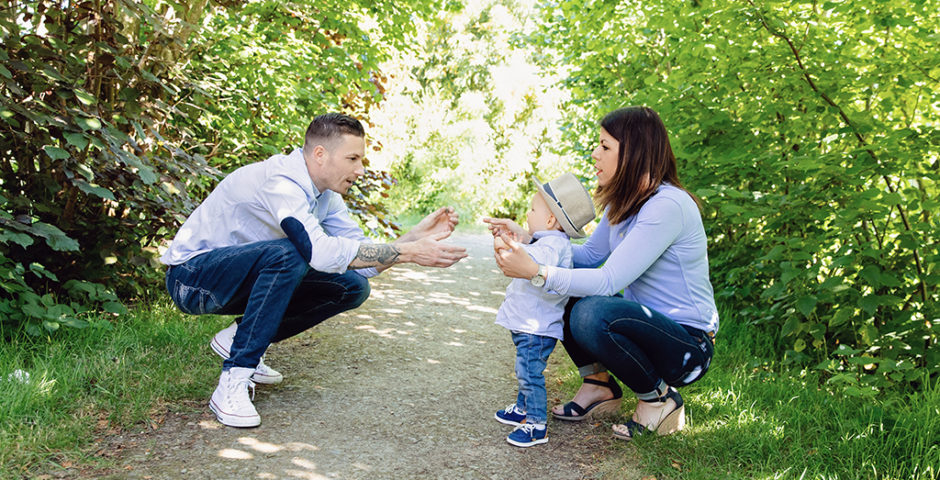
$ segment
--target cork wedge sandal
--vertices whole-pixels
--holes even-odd
[[[589,418],[607,415],[616,415],[620,410],[623,393],[617,381],[611,376],[607,382],[584,377],[583,382],[609,388],[614,395],[614,398],[595,402],[586,407],[583,407],[573,401],[566,403],[563,407],[563,414],[560,415],[552,412],[553,417],[560,420],[569,421],[581,421]]]
[[[685,425],[685,413],[684,402],[681,396],[676,390],[671,389],[668,393],[659,399],[664,402],[670,398],[675,402],[676,406],[670,413],[663,417],[659,424],[654,426],[650,425],[645,426],[631,419],[624,424],[619,424],[613,425],[613,437],[628,441],[637,436],[652,433],[659,435],[667,435],[683,429]]]

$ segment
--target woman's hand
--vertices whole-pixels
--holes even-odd
[[[509,219],[484,217],[482,221],[488,224],[489,230],[494,237],[497,237],[504,233],[509,233],[514,235],[518,241],[521,241],[526,243],[531,240],[531,236],[520,226],[515,222]]]
[[[519,242],[518,242],[505,233],[494,239],[495,258],[498,265],[506,277],[529,279],[535,276],[538,272],[538,264],[532,259]]]

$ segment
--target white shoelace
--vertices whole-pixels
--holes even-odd
[[[524,413],[520,410],[519,410],[515,403],[513,403],[508,405],[508,406],[504,408],[504,412],[508,414],[517,413],[515,414],[520,414]]]
[[[245,378],[232,383],[230,388],[233,393],[240,393],[248,388],[251,391],[250,400],[254,401],[255,391],[255,383],[248,378]],[[231,399],[234,400],[234,396],[230,396]],[[248,384],[246,386],[242,384]]]
[[[525,423],[520,425],[517,429],[520,429],[525,432],[529,435],[531,436],[536,428],[536,424],[532,423]]]

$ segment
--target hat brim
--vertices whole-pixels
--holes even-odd
[[[555,197],[546,191],[543,183],[539,181],[537,177],[531,175],[530,179],[537,188],[554,216],[568,236],[572,238],[582,238],[586,235],[583,228],[579,229],[575,228],[568,216],[561,207]]]

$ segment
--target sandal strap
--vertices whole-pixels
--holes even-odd
[[[586,377],[582,378],[583,383],[586,383],[601,386],[607,387],[611,391],[613,395],[613,399],[617,399],[622,397],[623,393],[617,381],[611,376],[608,381],[602,381]]]
[[[671,398],[676,404],[676,408],[673,410],[680,408],[684,405],[683,399],[679,393],[676,389],[670,388],[668,392],[664,395],[656,399],[650,400],[640,400],[647,403],[662,403]]]
[[[609,382],[605,381],[602,381],[590,378],[586,377],[582,378],[583,383],[587,383],[602,386],[609,386]]]
[[[650,431],[648,428],[631,419],[622,425],[626,428],[631,438],[635,438],[640,435],[644,434]]]
[[[648,428],[631,419],[625,423],[627,427],[630,432],[631,436],[639,435],[650,431]]]
[[[565,416],[576,416],[571,414],[573,413],[579,417],[585,415],[588,411],[582,407],[578,404],[573,401],[570,401],[563,406],[563,411]]]

